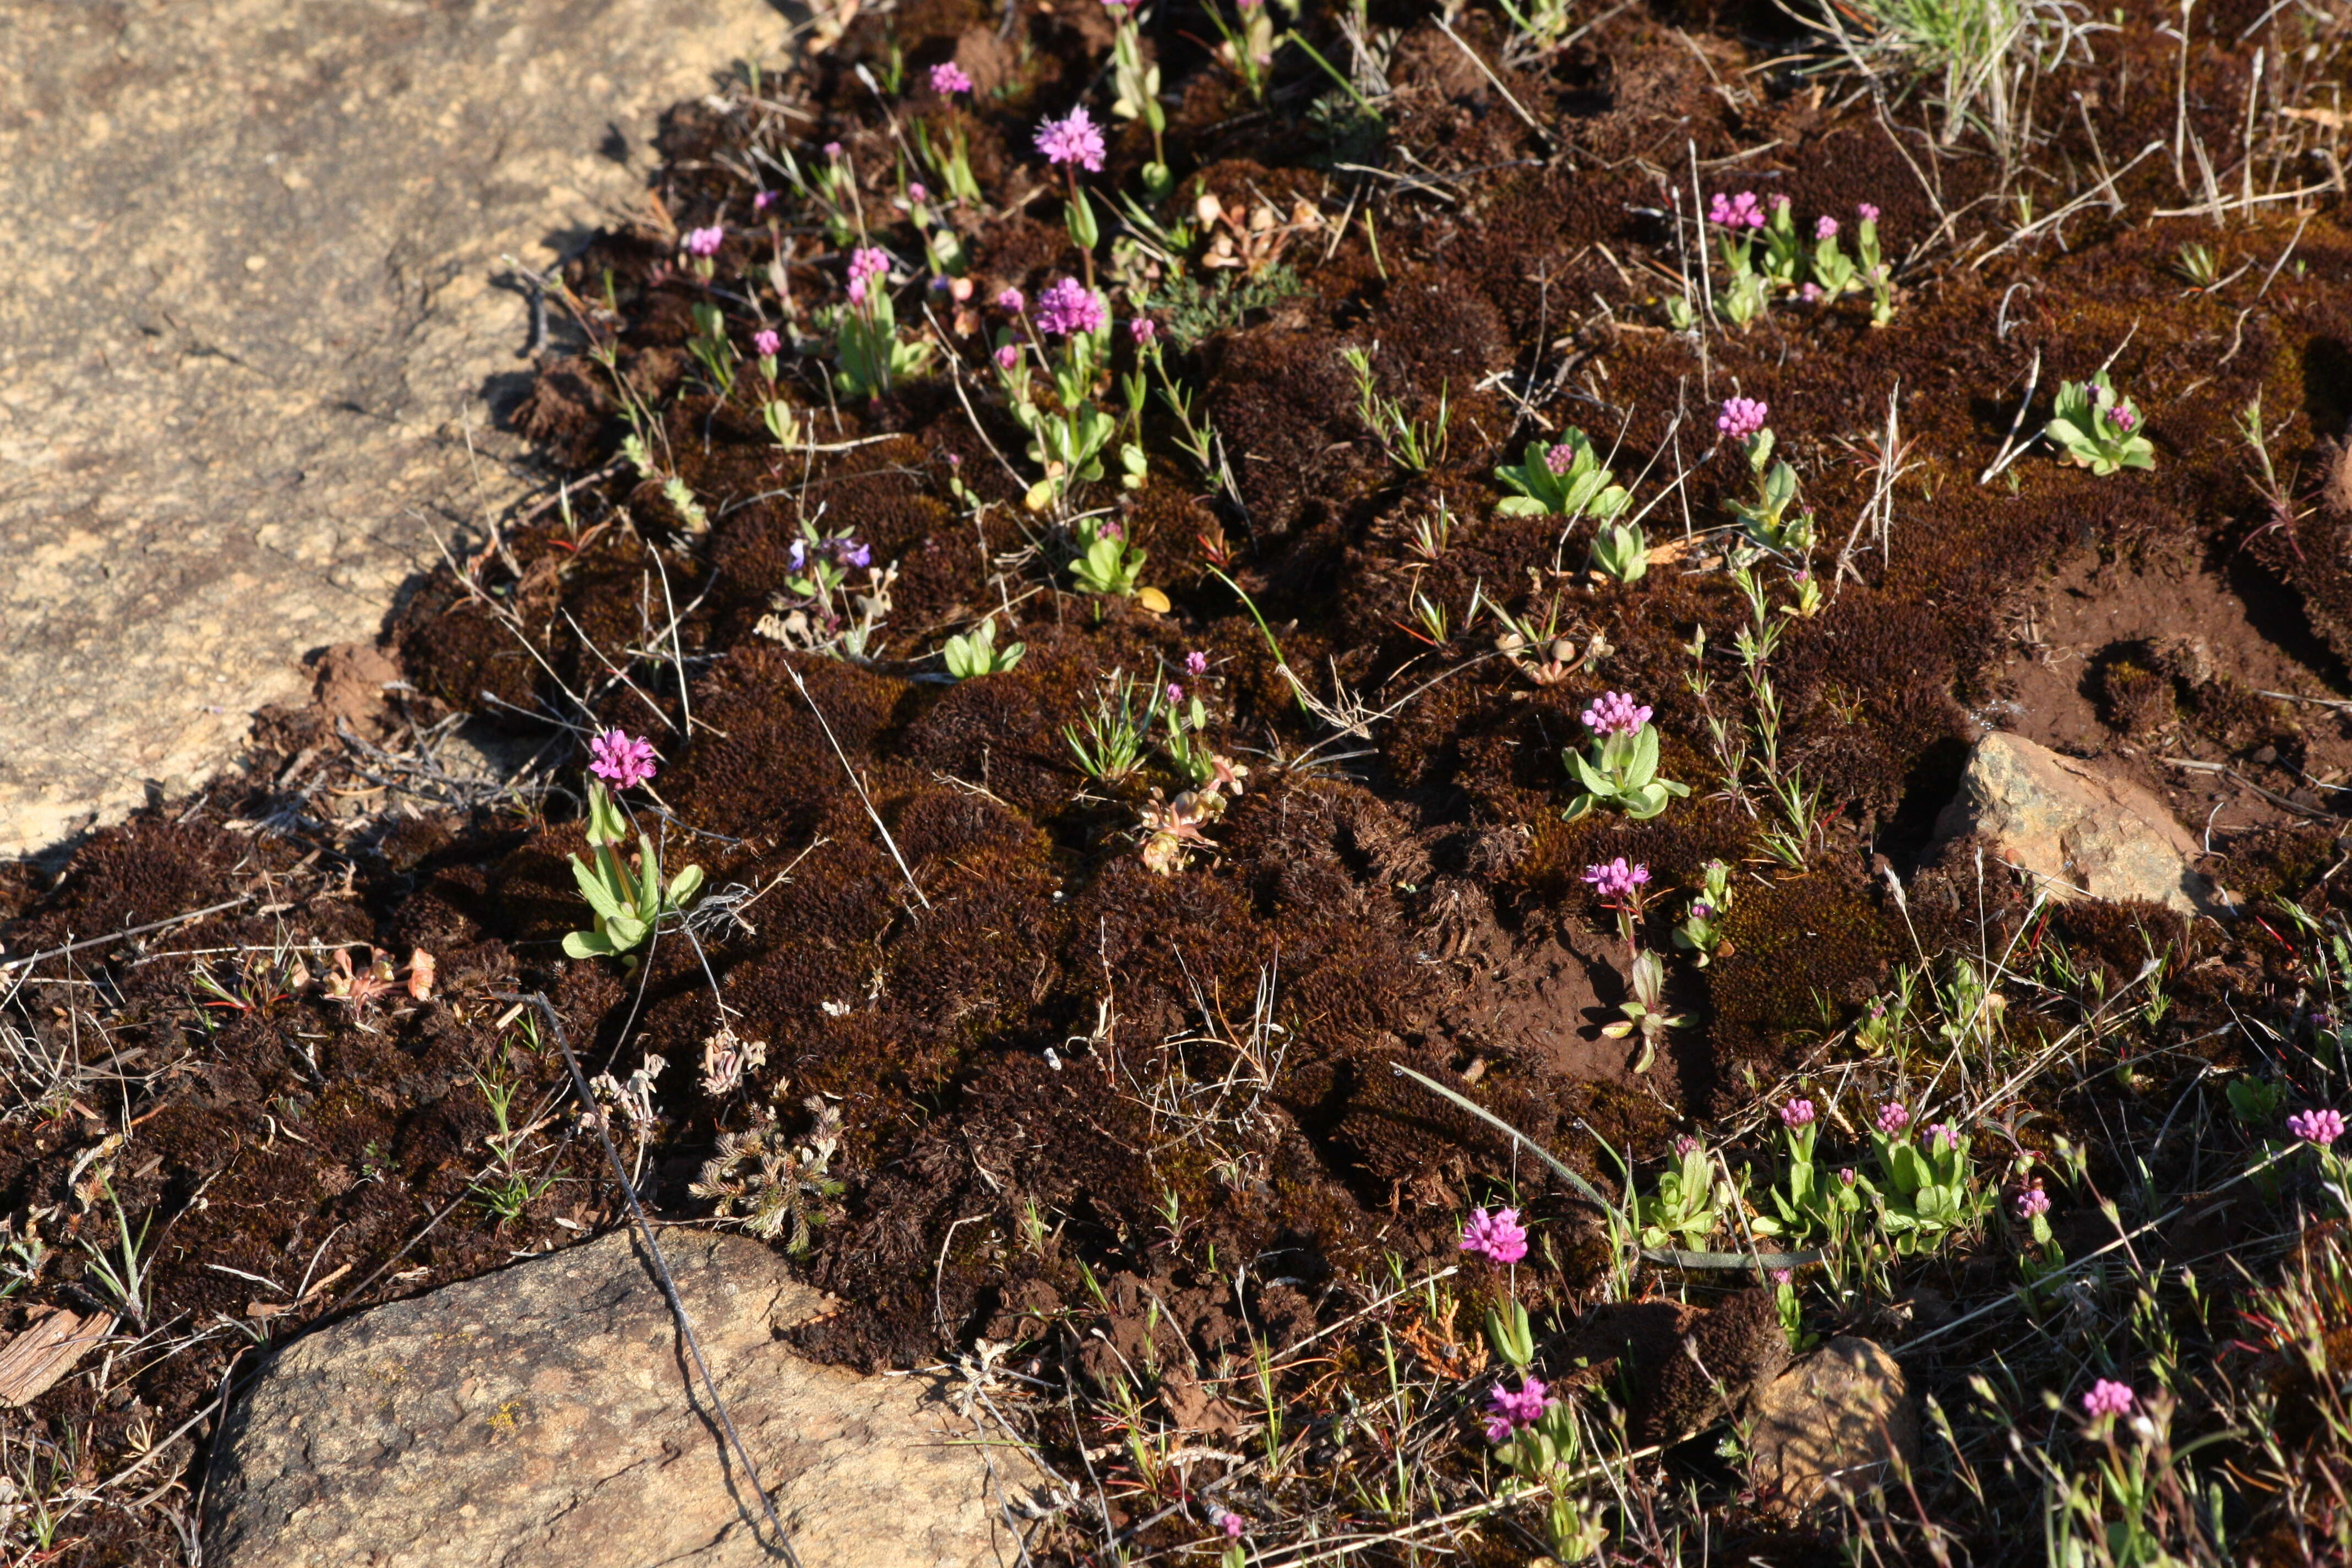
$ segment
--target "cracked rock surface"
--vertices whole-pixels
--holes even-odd
[[[210,1482],[205,1561],[232,1568],[625,1568],[659,1563],[716,1568],[781,1561],[756,1500],[726,1454],[699,1389],[688,1399],[689,1358],[634,1236],[621,1233],[359,1315],[300,1339],[281,1352],[229,1415]],[[956,1415],[929,1379],[864,1375],[801,1360],[778,1334],[823,1312],[824,1297],[793,1279],[776,1252],[746,1237],[672,1229],[661,1244],[712,1373],[803,1563],[835,1568],[982,1568],[1020,1559],[1003,1504],[1030,1480],[1006,1449],[977,1447],[974,1423]]]
[[[0,22],[0,188],[16,220],[0,226],[0,258],[13,282],[0,305],[0,855],[30,853],[163,792],[192,788],[231,754],[256,706],[297,696],[304,651],[374,636],[401,584],[453,534],[520,494],[491,407],[520,389],[530,329],[526,298],[497,284],[506,256],[544,268],[576,235],[643,191],[656,116],[741,58],[773,54],[787,25],[767,0],[31,0]]]

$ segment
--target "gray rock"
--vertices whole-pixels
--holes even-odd
[[[205,1561],[227,1568],[721,1568],[779,1562],[757,1502],[720,1442],[673,1320],[633,1237],[625,1232],[371,1311],[304,1337],[280,1352],[229,1414],[210,1483]],[[774,1251],[743,1237],[671,1229],[662,1246],[721,1394],[807,1568],[991,1568],[1021,1556],[1003,1504],[1031,1479],[1010,1449],[976,1446],[980,1434],[926,1378],[860,1375],[800,1360],[776,1334],[824,1310],[824,1298],[791,1278]]]
[[[1993,731],[1978,741],[1958,793],[1938,819],[1937,837],[1944,839],[1972,831],[1983,837],[1994,857],[2027,871],[2054,896],[2154,900],[2185,913],[2224,913],[2214,885],[2192,865],[2200,846],[2157,796],[2140,785],[2108,776],[2089,765],[2013,734]]]
[[[1758,1486],[1786,1507],[1800,1511],[1832,1497],[1857,1497],[1886,1483],[1917,1460],[1918,1424],[1901,1366],[1880,1346],[1867,1339],[1837,1337],[1759,1389],[1754,1401],[1750,1447]]]
[[[643,189],[655,115],[743,57],[773,57],[787,25],[767,0],[471,0],[460,5],[341,0],[113,0],[109,5],[14,5],[0,29],[0,855],[27,852],[141,802],[150,780],[173,793],[194,784],[232,754],[254,707],[300,694],[299,655],[325,644],[373,637],[406,575],[437,558],[434,539],[471,526],[520,494],[513,445],[491,433],[488,398],[519,392],[530,315],[524,296],[495,285],[507,254],[538,268]]]

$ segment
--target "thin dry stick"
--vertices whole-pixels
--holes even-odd
[[[24,967],[94,947],[105,945],[238,907],[250,902],[259,895],[248,893],[238,898],[102,936],[85,940],[18,958],[0,961],[0,973]]]
[[[927,910],[932,907],[912,875],[891,835],[877,811],[868,794],[835,735],[826,718],[815,703],[798,670],[787,659],[785,669],[817,719],[870,819],[874,824],[909,887]]]
[[[597,1111],[592,1090],[573,1052],[556,1010],[543,993],[524,994],[492,993],[493,999],[533,1005],[540,1012],[562,1054],[584,1115],[593,1119],[598,1135],[668,1304],[727,1439],[743,1467],[746,1479],[760,1502],[784,1561],[794,1568],[800,1564],[783,1525],[760,1477],[755,1460],[739,1435],[718,1388],[635,1188],[619,1160],[605,1117]]]
[[[1994,461],[1980,475],[1978,482],[1981,486],[1988,484],[2004,469],[2024,447],[2015,445],[2018,432],[2032,405],[2033,395],[2037,388],[2042,352],[2036,347],[2029,375],[2029,383],[2009,431]]]

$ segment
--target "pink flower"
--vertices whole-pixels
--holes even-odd
[[[1490,1212],[1482,1206],[1475,1210],[1465,1227],[1458,1249],[1478,1254],[1497,1264],[1513,1264],[1524,1258],[1528,1251],[1527,1231],[1519,1222],[1519,1211],[1507,1206]]]
[[[1555,476],[1566,475],[1574,466],[1576,455],[1575,447],[1563,443],[1555,445],[1547,449],[1544,459],[1548,470]]]
[[[2322,1108],[2289,1115],[2286,1125],[2293,1135],[2324,1148],[2331,1146],[2344,1136],[2347,1127],[2346,1118],[2335,1109]]]
[[[2105,1379],[2099,1379],[2083,1398],[2084,1409],[2094,1418],[2127,1415],[2136,1405],[2136,1396],[2128,1384]]]
[[[1641,888],[1650,880],[1650,872],[1646,865],[1631,864],[1622,856],[1610,862],[1591,865],[1582,873],[1581,879],[1595,889],[1604,900],[1622,900],[1637,895]]]
[[[1929,1124],[1924,1131],[1924,1135],[1931,1147],[1939,1142],[1948,1151],[1958,1147],[1958,1136],[1955,1129],[1948,1123]]]
[[[755,194],[753,200],[754,213],[765,211],[776,199],[775,192],[761,190]]]
[[[684,247],[689,254],[698,258],[707,258],[717,256],[725,238],[723,227],[717,226],[689,229],[684,237]]]
[[[1884,1103],[1876,1113],[1875,1125],[1881,1133],[1892,1136],[1901,1131],[1910,1124],[1912,1117],[1907,1108],[1899,1101]]]
[[[1097,295],[1074,278],[1062,278],[1050,286],[1040,298],[1036,315],[1039,329],[1051,335],[1068,335],[1092,332],[1102,329],[1108,318],[1106,309]]]
[[[1676,1137],[1673,1146],[1677,1156],[1686,1156],[1696,1151],[1699,1146],[1697,1140],[1692,1136],[1686,1134]]]
[[[929,74],[929,84],[933,91],[943,96],[973,91],[974,84],[966,72],[952,61],[932,66]]]
[[[1581,714],[1582,723],[1600,735],[1636,734],[1652,720],[1653,708],[1638,704],[1630,694],[1605,692]]]
[[[1846,1187],[1852,1187],[1856,1184],[1857,1178],[1856,1172],[1852,1168],[1842,1168],[1839,1173],[1839,1178],[1842,1184]]]
[[[887,253],[877,247],[866,247],[853,250],[848,270],[852,281],[886,275],[890,262]]]
[[[1203,650],[1192,650],[1185,655],[1184,665],[1188,674],[1197,678],[1206,674],[1209,663],[1208,657]]]
[[[1019,362],[1022,351],[1020,345],[1008,343],[996,350],[994,355],[995,362],[1003,370],[1011,371]]]
[[[1129,321],[1129,334],[1132,342],[1139,346],[1149,345],[1155,341],[1158,331],[1156,324],[1151,319],[1139,317]]]
[[[843,150],[842,144],[837,140],[824,143],[822,149],[824,156],[830,160],[837,159],[842,155]]]
[[[1538,1422],[1557,1401],[1548,1397],[1548,1386],[1538,1378],[1527,1373],[1517,1391],[1507,1390],[1499,1384],[1489,1394],[1488,1407],[1491,1414],[1486,1428],[1489,1440],[1499,1442],[1515,1428]]]
[[[2132,432],[2138,422],[2138,416],[2135,408],[2128,404],[2118,404],[2110,412],[2109,417],[2117,429],[2126,433]]]
[[[1876,205],[1867,203],[1857,204],[1857,212],[1862,223],[1875,223],[1880,216],[1880,210]]]
[[[1183,701],[1184,692],[1181,684],[1171,681],[1166,686],[1165,694],[1167,701],[1172,705]]]
[[[1772,1283],[1779,1287],[1792,1283],[1794,1276],[1793,1269],[1786,1268],[1771,1269],[1769,1276]]]
[[[1245,1532],[1247,1523],[1239,1513],[1214,1508],[1211,1513],[1211,1524],[1229,1540],[1239,1541]],[[1118,4],[1120,0],[1109,0],[1113,4]]]
[[[1812,1124],[1817,1119],[1816,1108],[1809,1099],[1792,1098],[1780,1110],[1780,1116],[1785,1127],[1793,1131]]]
[[[919,182],[910,182],[907,188],[907,195],[909,201],[915,203],[926,202],[929,194],[926,186]]]
[[[1718,430],[1730,439],[1744,441],[1764,428],[1769,415],[1769,405],[1762,401],[1734,395],[1721,405],[1717,424]]]
[[[1816,218],[1815,236],[1817,241],[1825,241],[1832,238],[1839,233],[1840,226],[1835,218],[1825,214]]]
[[[2021,1220],[2029,1222],[2048,1213],[2052,1205],[2052,1201],[2038,1181],[2018,1193],[2013,1201],[2015,1212]]]
[[[1801,286],[1799,292],[1801,299],[1808,303],[1817,303],[1823,296],[1823,292],[1818,284],[1809,281]]]
[[[1016,288],[1008,287],[996,297],[994,302],[997,307],[1010,313],[1019,314],[1025,309],[1026,300],[1021,290]]]
[[[1103,170],[1106,148],[1101,130],[1090,119],[1082,104],[1061,121],[1048,119],[1040,125],[1034,141],[1037,149],[1053,164],[1077,163],[1091,173]]]
[[[779,334],[772,329],[762,329],[754,334],[753,344],[756,353],[762,357],[773,357],[779,353],[781,347],[781,340]]]
[[[591,741],[591,772],[623,790],[652,781],[656,772],[656,752],[649,742],[615,728],[598,734]]]
[[[1767,220],[1753,192],[1743,192],[1728,198],[1719,191],[1713,196],[1708,216],[1709,221],[1729,228],[1762,228]]]

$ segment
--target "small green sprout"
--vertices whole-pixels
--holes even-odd
[[[949,674],[958,681],[1012,670],[1020,663],[1025,652],[1025,643],[1013,642],[1000,650],[996,646],[996,620],[992,614],[970,632],[947,638],[942,656]]]
[[[2102,370],[2088,382],[2063,384],[2044,435],[2065,453],[2063,461],[2090,469],[2095,476],[2106,477],[2124,468],[2148,469],[2154,468],[2154,446],[2137,431],[2143,417],[2135,404],[2116,395],[2106,372]]]
[[[1107,597],[1132,597],[1139,591],[1141,573],[1149,553],[1128,542],[1120,525],[1106,520],[1082,519],[1075,529],[1079,552],[1071,562],[1072,575],[1081,592]]]

